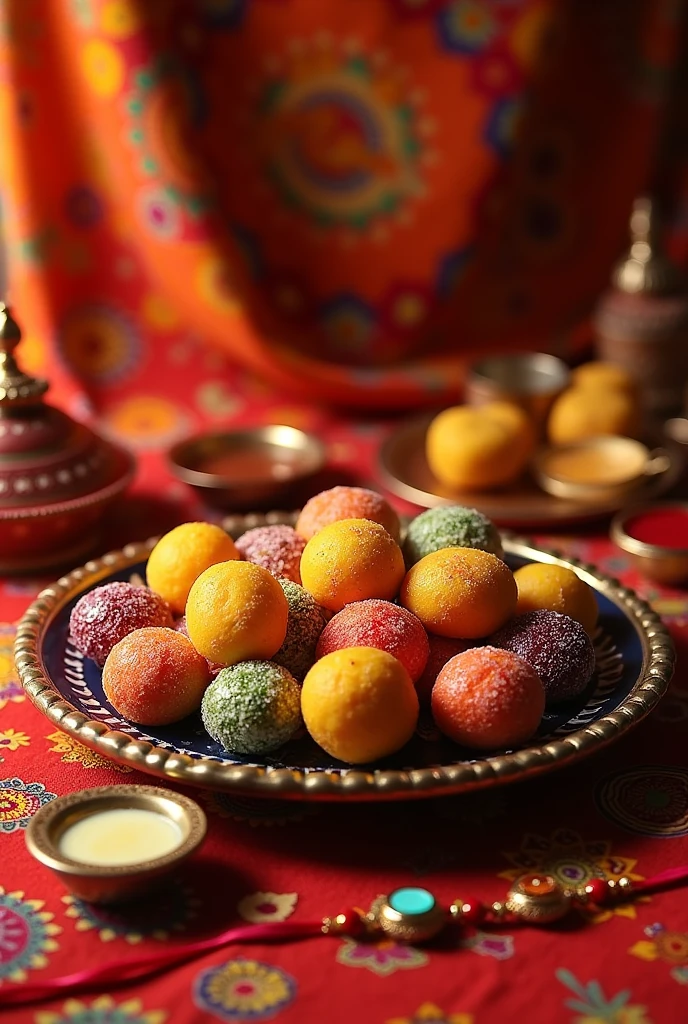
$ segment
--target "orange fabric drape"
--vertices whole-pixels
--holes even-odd
[[[121,401],[125,393],[171,389],[190,401],[187,387],[175,382],[174,353],[192,336],[226,354],[212,372],[217,379],[247,367],[269,384],[313,400],[375,406],[411,406],[457,396],[464,361],[477,351],[523,346],[563,351],[605,283],[624,238],[631,201],[649,182],[675,49],[681,6],[668,0],[451,0],[54,0],[7,0],[3,6],[0,177],[11,298],[29,334],[28,355],[39,363],[42,346],[57,355],[57,378],[76,377],[96,406]]]

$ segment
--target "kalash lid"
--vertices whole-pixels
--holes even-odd
[[[121,452],[91,430],[42,400],[49,386],[47,381],[31,377],[20,369],[13,354],[21,338],[20,328],[6,305],[0,302],[0,510],[43,506],[79,498],[97,491],[106,486],[121,473]]]

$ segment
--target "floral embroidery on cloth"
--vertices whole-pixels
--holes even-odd
[[[605,880],[617,879],[624,875],[634,881],[641,880],[644,876],[632,873],[636,860],[612,853],[611,844],[605,840],[584,840],[577,832],[567,829],[557,829],[548,837],[532,834],[525,835],[518,850],[504,854],[515,867],[499,873],[499,877],[513,882],[526,871],[540,872],[552,875],[563,886],[573,888],[583,886],[596,877]],[[637,914],[635,906],[630,902],[602,910],[581,911],[594,923],[600,923],[616,915],[635,919]]]
[[[12,728],[8,728],[0,732],[0,750],[4,750],[15,751],[23,747],[28,747],[30,744],[30,737],[25,733]]]
[[[574,993],[577,998],[566,1000],[565,1006],[581,1015],[573,1018],[571,1024],[653,1024],[647,1013],[646,1006],[628,1003],[632,995],[629,990],[623,990],[610,999],[606,998],[600,985],[596,980],[586,984],[580,983],[569,970],[560,969],[556,971],[556,978]]]
[[[594,794],[596,804],[605,817],[632,833],[659,838],[669,838],[688,835],[688,770],[677,765],[646,765],[621,769],[606,776],[597,783]]]
[[[426,1002],[419,1007],[411,1017],[399,1017],[390,1019],[384,1024],[473,1024],[473,1015],[464,1013],[446,1013],[434,1003]]]
[[[48,963],[47,954],[56,951],[59,947],[54,937],[63,930],[53,922],[53,914],[43,910],[44,901],[24,898],[24,892],[7,892],[0,885],[0,987],[4,981],[25,982],[29,970],[44,968]]]
[[[166,941],[171,934],[185,930],[189,921],[197,915],[200,901],[187,885],[176,883],[174,887],[161,889],[142,904],[132,903],[120,908],[94,905],[70,895],[63,896],[62,901],[67,907],[65,915],[75,921],[75,927],[78,932],[95,931],[102,942],[109,942],[120,937],[133,946],[145,938]]]
[[[238,958],[206,970],[198,975],[194,984],[194,999],[198,1007],[225,1021],[256,1021],[271,1018],[294,1000],[297,987],[295,979],[282,969],[256,960]]]
[[[390,940],[383,940],[376,942],[359,943],[352,939],[345,939],[337,950],[336,959],[339,963],[352,967],[363,967],[380,976],[387,976],[401,969],[411,969],[423,967],[430,961],[426,953],[411,946],[402,945]]]
[[[106,758],[82,744],[67,733],[58,730],[45,737],[49,741],[55,745],[49,747],[50,751],[61,755],[60,760],[64,763],[80,763],[85,769],[98,768],[108,768],[121,773],[128,773],[133,770],[128,766],[119,764]],[[2,742],[0,737],[0,747]]]
[[[643,929],[648,939],[638,941],[629,950],[630,954],[647,961],[661,960],[671,966],[670,974],[679,984],[688,985],[688,933],[669,930],[659,923],[655,923]]]
[[[256,892],[242,898],[237,906],[238,912],[243,919],[252,923],[279,922],[286,920],[294,911],[298,898],[298,893],[288,893],[278,894],[270,892]]]
[[[505,960],[511,958],[514,954],[514,938],[509,935],[505,935],[492,932],[483,932],[479,930],[462,938],[460,942],[461,947],[483,956],[491,957],[498,960]]]
[[[0,832],[10,833],[26,828],[31,817],[45,804],[56,798],[57,794],[46,791],[45,786],[39,782],[25,783],[19,778],[15,777],[0,781]]]
[[[142,1001],[136,998],[117,1003],[110,995],[103,995],[88,1003],[75,999],[69,999],[63,1005],[60,1011],[40,1011],[35,1014],[34,1024],[163,1024],[168,1015],[164,1010],[144,1010]]]
[[[6,706],[10,701],[17,703],[24,702],[25,694],[17,679],[14,661],[13,647],[15,635],[15,628],[9,624],[0,623],[0,710]]]

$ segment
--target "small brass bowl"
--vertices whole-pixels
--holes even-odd
[[[661,448],[651,451],[639,441],[620,435],[601,435],[569,444],[543,447],[532,459],[532,472],[539,486],[548,493],[556,497],[584,502],[623,502],[635,491],[667,471],[671,464],[669,454]]]
[[[479,405],[498,400],[508,401],[518,405],[528,413],[539,432],[543,431],[548,414],[555,399],[569,383],[570,371],[565,362],[557,357],[546,353],[530,352],[496,355],[480,360],[469,367],[466,380],[465,395],[467,404]]]
[[[646,513],[667,510],[680,510],[685,513],[688,521],[688,502],[668,501],[631,506],[619,512],[612,521],[610,531],[611,540],[622,550],[629,554],[635,566],[642,575],[651,580],[662,584],[673,585],[684,583],[688,580],[688,534],[686,540],[686,546],[679,548],[643,541],[634,536],[630,529],[631,522]]]
[[[65,795],[43,806],[30,821],[25,834],[27,849],[37,860],[51,869],[74,895],[91,903],[108,904],[123,902],[145,895],[193,853],[204,840],[207,828],[206,816],[200,807],[191,799],[165,788],[141,785],[117,785],[86,789]],[[64,855],[59,848],[59,840],[67,828],[89,815],[116,808],[134,808],[152,811],[174,822],[181,832],[182,838],[179,846],[163,856],[133,864],[103,866],[74,860]]]
[[[325,445],[313,435],[287,425],[271,425],[260,427],[199,434],[175,444],[167,454],[171,471],[177,478],[195,488],[204,499],[222,508],[235,509],[261,507],[267,502],[273,504],[291,490],[295,485],[316,474],[325,464]]]

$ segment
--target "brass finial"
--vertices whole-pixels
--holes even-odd
[[[680,268],[670,260],[663,250],[658,236],[656,206],[650,197],[643,196],[635,200],[630,220],[631,243],[625,255],[613,270],[612,282],[619,290],[627,293],[658,294],[669,294],[685,288],[686,281]]]
[[[4,303],[0,302],[0,409],[16,405],[32,404],[48,390],[48,381],[34,378],[22,372],[18,366],[13,353],[21,338],[21,331],[10,310]]]

